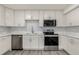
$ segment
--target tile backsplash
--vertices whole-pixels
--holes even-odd
[[[74,35],[79,33],[79,26],[74,26],[76,27],[62,27],[53,29],[55,30],[55,33],[59,33],[60,35],[60,33],[70,35],[74,34],[72,35],[76,36]]]
[[[2,33],[11,33],[11,32],[16,32],[17,33],[17,32],[29,32],[27,31],[27,26],[24,27],[0,27],[0,34],[2,34]],[[73,33],[74,35],[75,33],[79,33],[79,26],[76,26],[76,27],[59,27],[59,28],[54,28],[55,33],[57,34],[57,33],[70,33],[70,34]],[[37,26],[35,24],[33,26],[34,26],[34,29],[33,29],[34,31],[38,31],[38,32],[41,31],[42,32],[43,28],[41,28],[41,27]],[[38,31],[38,30],[40,30]],[[29,29],[28,29],[29,30]]]
[[[0,27],[0,34],[6,33],[10,33],[8,32],[10,31],[8,27]]]

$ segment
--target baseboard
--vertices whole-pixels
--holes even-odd
[[[63,51],[67,53],[69,55],[70,55],[64,48]]]
[[[8,50],[1,55],[5,55],[6,53],[10,51],[11,50]]]
[[[44,48],[42,49],[31,49],[23,48],[23,50],[39,50],[37,51],[41,50],[44,50]]]

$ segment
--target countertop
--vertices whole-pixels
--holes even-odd
[[[0,33],[0,37],[10,36],[12,34],[8,33]]]
[[[63,33],[59,33],[59,35],[67,36],[70,37],[79,39],[79,33],[71,32],[65,32]]]
[[[0,37],[8,36],[13,35],[39,35],[43,36],[45,35],[41,32],[42,33],[35,33],[23,32],[13,32],[9,33],[0,33]],[[52,35],[55,36],[62,35],[70,37],[77,38],[79,39],[79,33],[69,32],[61,32],[59,33],[57,34],[59,35]]]
[[[13,32],[9,33],[0,33],[0,37],[8,36],[13,35],[39,35],[44,36],[44,35],[42,32],[38,33],[40,32],[36,33],[35,33],[23,32]]]

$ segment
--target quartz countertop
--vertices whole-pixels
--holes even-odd
[[[9,33],[0,33],[0,37],[8,36],[12,34]]]
[[[41,32],[37,32],[33,33],[29,32],[13,32],[9,33],[0,33],[0,37],[2,37],[12,35],[40,35],[44,36],[45,35]]]
[[[71,32],[65,32],[63,33],[59,33],[59,35],[62,35],[75,38],[79,38],[79,33]]]

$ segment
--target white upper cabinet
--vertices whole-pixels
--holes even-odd
[[[43,23],[44,18],[44,14],[43,16],[44,12],[42,11],[40,11],[39,14],[39,26],[43,27],[43,26],[44,21]]]
[[[39,11],[31,11],[31,16],[33,20],[39,20]]]
[[[52,11],[48,12],[50,13],[50,18],[52,19],[56,19],[56,11]]]
[[[15,17],[15,26],[24,26],[25,22],[25,17],[24,13],[25,15],[24,10],[15,10],[14,15],[15,13],[14,19]]]
[[[55,11],[49,11],[51,10],[47,11],[44,11],[44,19],[56,19],[55,15]]]
[[[63,19],[64,15],[63,17],[63,12],[61,11],[56,11],[56,20],[57,26],[63,26],[64,24],[64,17]]]
[[[26,10],[25,13],[25,20],[31,20],[32,14],[31,16],[31,11]]]
[[[44,19],[49,19],[50,18],[50,14],[49,11],[44,11]]]
[[[67,25],[70,26],[78,26],[79,24],[79,8],[77,8],[75,9],[70,12],[64,15],[67,17]]]
[[[6,26],[13,26],[14,24],[14,14],[12,9],[6,8],[5,9],[5,17],[6,23],[5,21]]]
[[[30,11],[26,10],[25,13],[25,19],[28,20],[39,20],[39,11],[33,10]]]
[[[5,18],[4,20],[5,12],[5,8],[4,7],[0,5],[0,26],[5,26]]]

